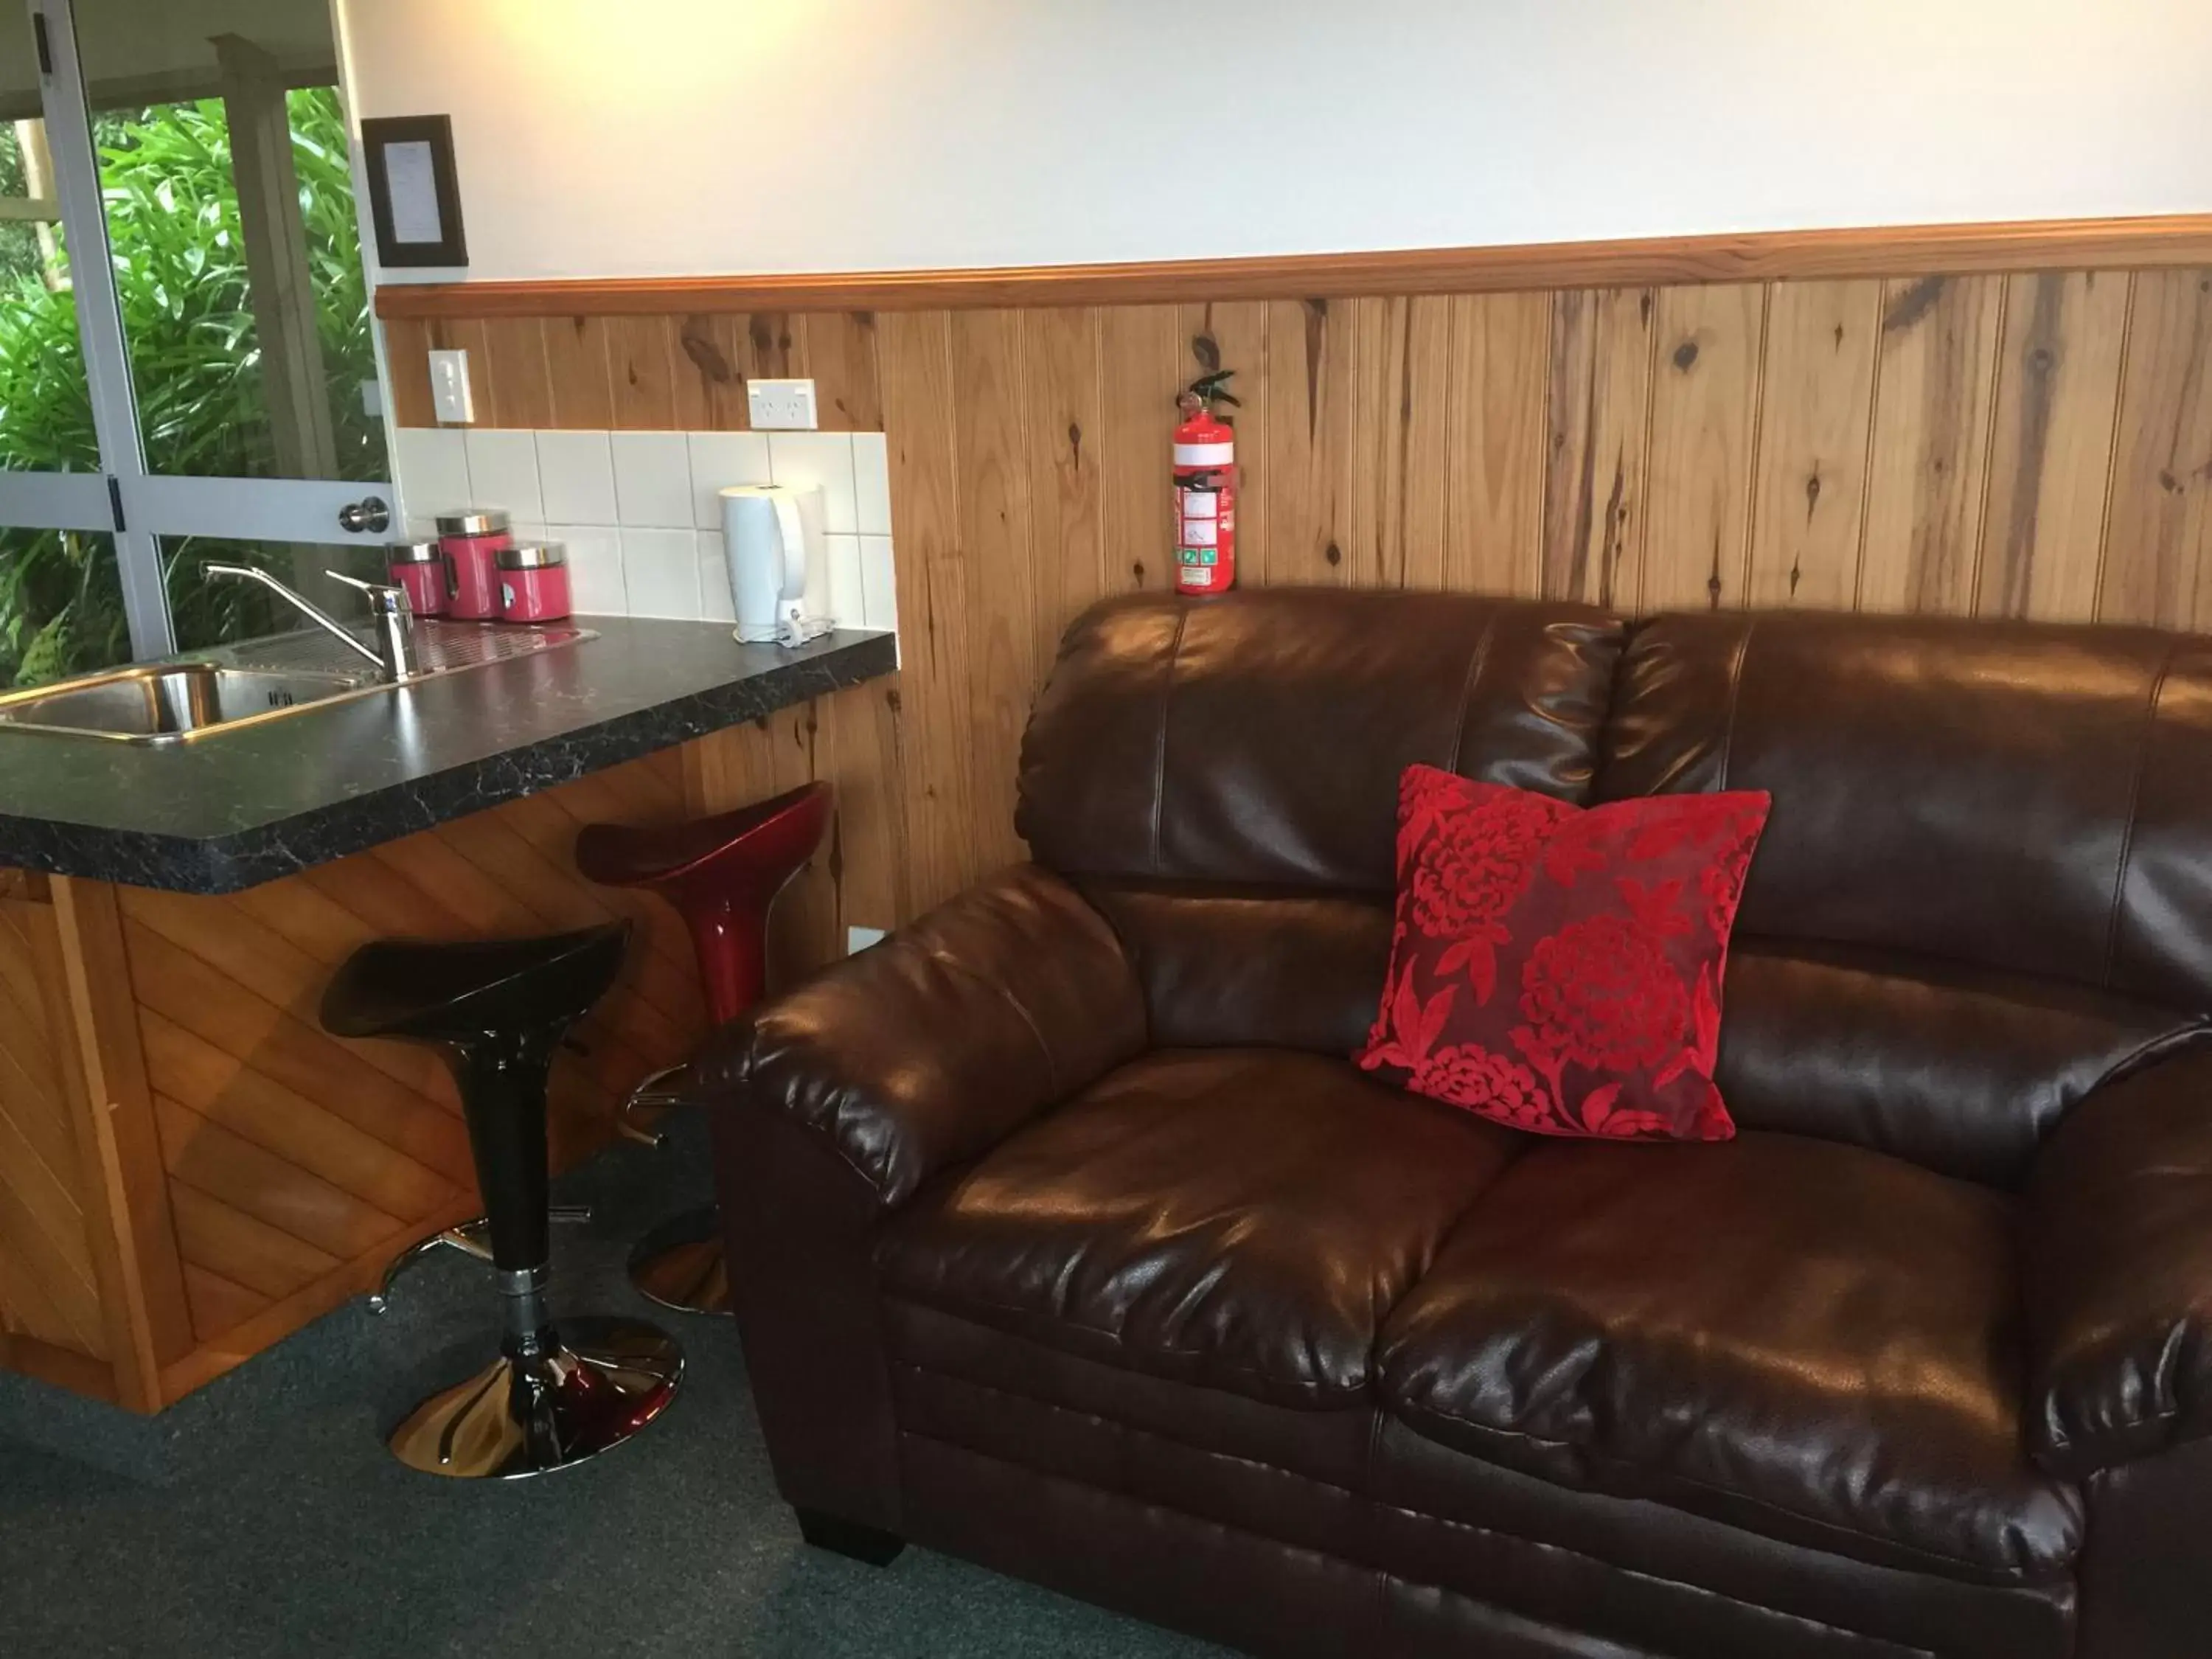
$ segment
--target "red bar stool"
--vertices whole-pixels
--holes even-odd
[[[581,874],[600,884],[647,889],[666,898],[683,916],[693,939],[710,1020],[718,1026],[738,1017],[759,999],[764,988],[767,915],[774,900],[813,854],[828,823],[833,792],[827,783],[816,782],[731,812],[666,827],[589,825],[579,834],[574,857]],[[731,1306],[718,1208],[710,1205],[670,1218],[641,1237],[630,1256],[631,1280],[650,1299],[678,1310],[729,1314]],[[643,1080],[630,1102],[668,1100],[657,1089],[678,1067]]]

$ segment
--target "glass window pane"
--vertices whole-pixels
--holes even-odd
[[[80,347],[78,327],[46,143],[33,39],[25,8],[0,0],[0,471],[97,472],[100,465]],[[131,654],[112,536],[33,528],[0,527],[0,688],[43,684],[127,660]]]
[[[110,240],[149,465],[155,472],[204,477],[388,478],[383,424],[364,396],[374,381],[373,348],[328,0],[78,0],[76,33],[91,111]]]
[[[0,688],[44,684],[126,661],[131,655],[112,537],[103,534],[0,527]]]
[[[24,6],[0,3],[0,471],[97,471],[100,466],[44,123],[33,40]]]
[[[262,568],[335,617],[348,623],[366,617],[366,602],[357,591],[330,580],[323,573],[334,569],[364,580],[386,580],[382,548],[322,544],[295,544],[191,537],[161,538],[161,550],[179,652],[198,650],[295,630],[311,625],[292,607],[257,583],[205,576],[203,567],[210,561]]]

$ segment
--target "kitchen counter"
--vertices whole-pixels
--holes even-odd
[[[796,650],[736,644],[726,624],[623,618],[579,618],[600,637],[163,748],[0,730],[0,866],[203,895],[236,892],[890,672],[896,664],[891,635],[841,630]]]
[[[886,802],[865,762],[897,715],[891,635],[840,632],[796,651],[736,645],[725,624],[586,617],[599,637],[161,746],[0,729],[0,1366],[145,1413],[157,1410],[377,1282],[386,1262],[419,1240],[482,1211],[450,1072],[422,1044],[336,1037],[319,1019],[325,987],[355,950],[377,938],[459,940],[541,934],[625,919],[632,929],[621,974],[556,1056],[548,1088],[550,1161],[568,1169],[608,1141],[621,1103],[641,1079],[689,1059],[709,1027],[691,939],[674,908],[648,891],[595,886],[574,866],[575,836],[589,823],[672,824],[818,781],[836,791],[832,828],[771,919],[772,984],[817,967],[843,949],[848,924],[894,925],[894,914],[844,903],[845,848],[890,845]],[[293,660],[305,647],[290,639],[238,648],[240,660]]]

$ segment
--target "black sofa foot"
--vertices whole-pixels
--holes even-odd
[[[905,1540],[896,1534],[803,1507],[793,1508],[805,1540],[811,1545],[878,1567],[890,1565],[905,1547]]]

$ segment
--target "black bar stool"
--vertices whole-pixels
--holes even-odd
[[[381,940],[357,950],[328,986],[321,1008],[324,1027],[342,1037],[395,1037],[439,1045],[459,1081],[504,1315],[499,1358],[479,1372],[424,1401],[388,1436],[389,1449],[410,1468],[464,1478],[520,1478],[580,1462],[630,1437],[665,1408],[682,1376],[683,1358],[677,1342],[653,1325],[625,1318],[575,1317],[554,1324],[544,1300],[550,1251],[545,1085],[554,1052],[568,1028],[606,992],[620,967],[629,928],[622,922],[562,935],[526,939],[446,943]]]

